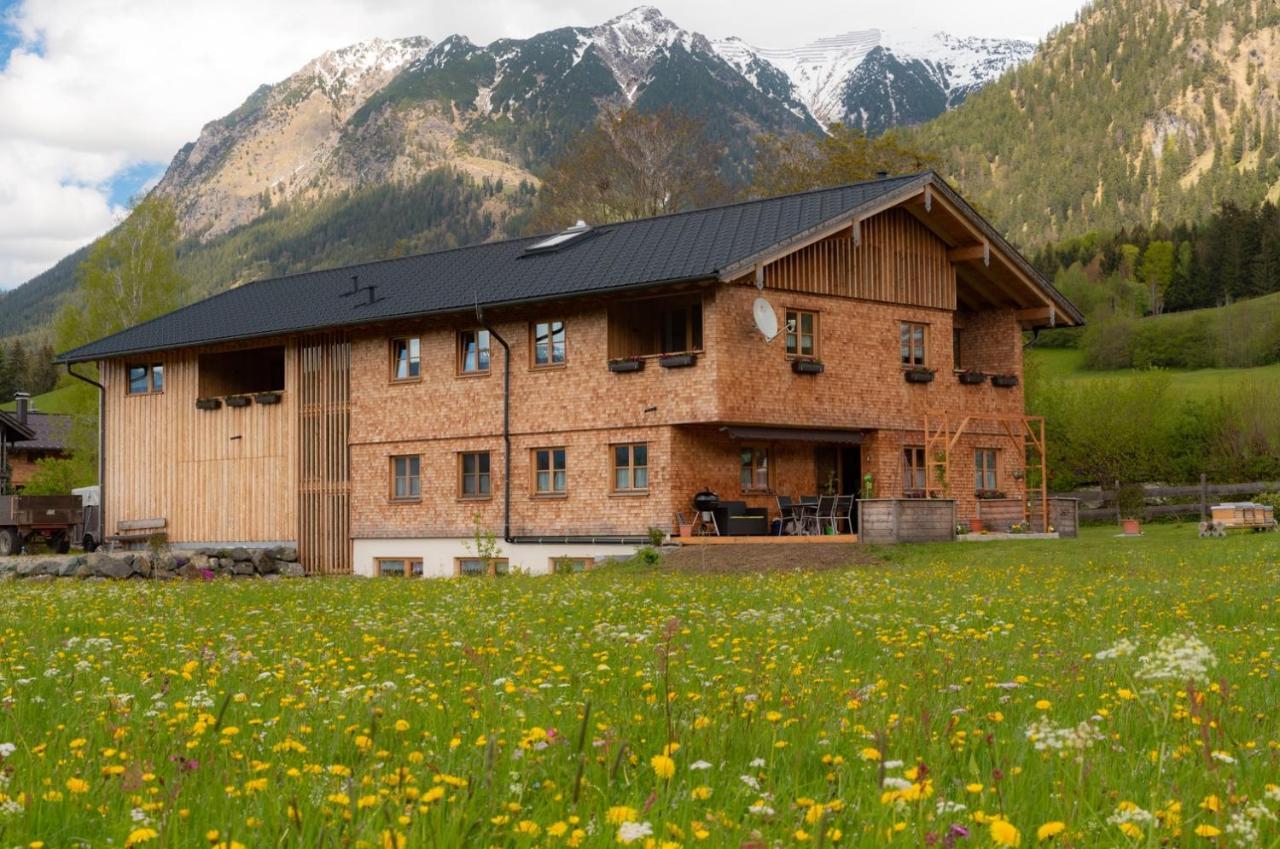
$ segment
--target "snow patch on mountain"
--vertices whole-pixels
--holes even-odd
[[[385,79],[424,56],[431,46],[430,39],[423,38],[388,39],[374,38],[342,48],[325,52],[306,66],[297,76],[310,76],[320,90],[332,99],[360,87],[369,78]]]
[[[653,6],[639,6],[583,33],[583,47],[591,47],[609,69],[628,100],[632,102],[648,80],[649,72],[659,59],[678,43],[686,49],[692,49],[696,35],[682,29]]]

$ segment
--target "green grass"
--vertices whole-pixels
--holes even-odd
[[[1078,541],[965,543],[882,549],[886,563],[820,573],[688,575],[624,565],[575,576],[437,581],[335,579],[282,582],[5,584],[0,604],[0,743],[14,745],[1,764],[0,845],[179,846],[618,846],[618,835],[652,828],[655,846],[922,846],[968,830],[955,846],[990,847],[1005,817],[1029,848],[1043,823],[1065,823],[1056,843],[1073,846],[1226,846],[1195,834],[1240,823],[1259,829],[1254,846],[1278,846],[1280,730],[1275,715],[1280,534],[1198,540],[1192,525],[1156,526],[1142,539],[1115,539],[1112,529],[1091,529]],[[1208,673],[1144,678],[1161,639],[1195,647],[1194,636],[1213,657]],[[1137,652],[1103,661],[1094,654],[1128,639]],[[1077,740],[1082,748],[1036,749],[1039,742]]]
[[[90,388],[81,385],[69,384],[57,388],[49,392],[36,396],[32,399],[34,408],[42,412],[55,413],[74,413],[84,410],[85,401],[87,397],[91,404],[96,401]],[[0,410],[11,412],[16,409],[16,403],[11,400],[4,404],[0,405]]]
[[[1170,392],[1180,398],[1202,398],[1247,385],[1257,386],[1261,389],[1280,388],[1280,363],[1255,368],[1182,370],[1164,370],[1170,377]],[[1027,351],[1027,363],[1037,368],[1044,377],[1072,381],[1102,380],[1129,377],[1139,373],[1134,370],[1090,371],[1083,368],[1084,351],[1074,349],[1033,349]]]

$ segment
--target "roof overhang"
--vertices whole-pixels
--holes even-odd
[[[861,430],[845,429],[825,429],[749,426],[731,426],[723,426],[720,430],[733,439],[752,441],[782,441],[824,444],[851,445],[861,445],[867,432]]]
[[[0,411],[0,430],[7,438],[8,444],[34,439],[35,433],[31,429],[6,413]]]

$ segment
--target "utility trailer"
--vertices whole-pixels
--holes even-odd
[[[0,496],[0,557],[18,554],[30,543],[38,539],[43,540],[50,549],[60,553],[69,551],[74,530],[83,522],[81,500],[80,496]]]

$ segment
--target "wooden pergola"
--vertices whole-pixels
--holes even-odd
[[[1047,461],[1044,417],[1006,414],[967,413],[957,419],[954,428],[952,413],[925,413],[924,420],[924,431],[926,474],[925,497],[944,497],[949,493],[951,481],[951,453],[961,437],[975,424],[995,424],[1000,426],[1004,433],[1024,454],[1028,442],[1034,447],[1039,458],[1040,478],[1039,483],[1042,526],[1046,531],[1050,528],[1047,475]],[[1030,522],[1030,506],[1024,498],[1024,518]]]

